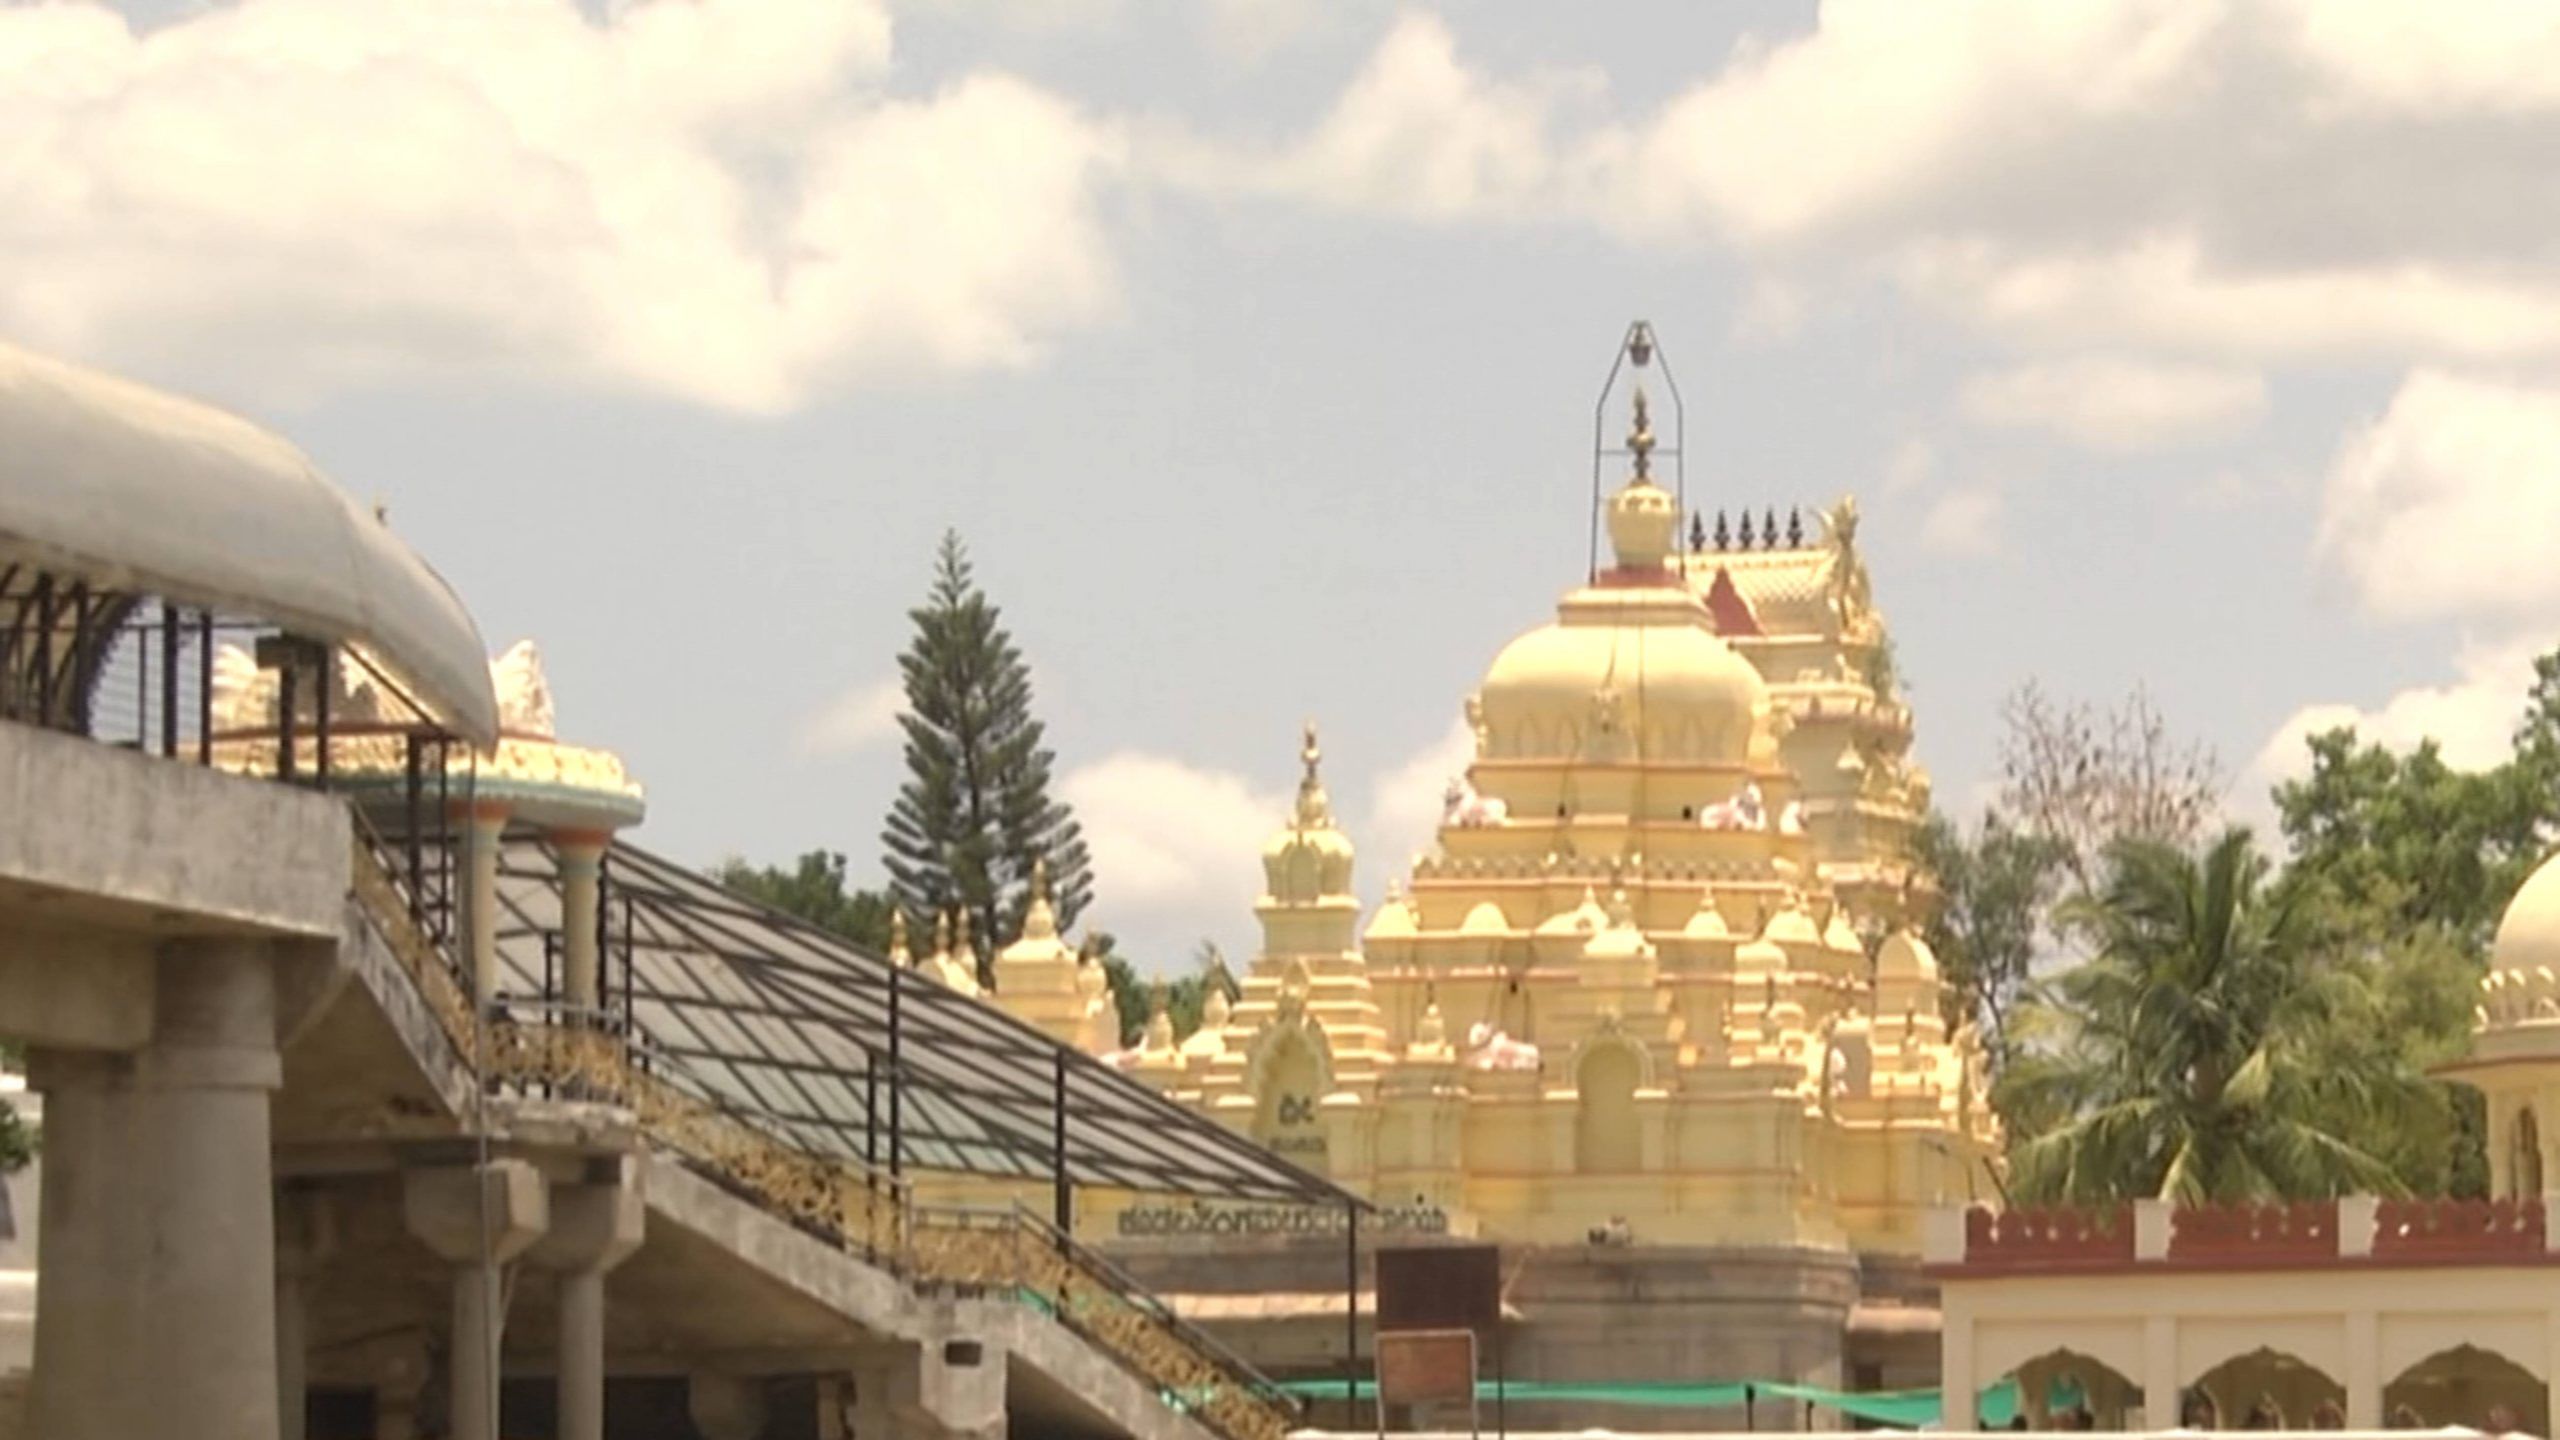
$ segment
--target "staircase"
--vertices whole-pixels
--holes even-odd
[[[354,894],[439,1023],[456,1054],[492,1096],[548,1096],[608,1104],[629,1112],[654,1149],[709,1181],[898,1280],[918,1295],[961,1295],[1014,1302],[1068,1330],[1145,1383],[1165,1405],[1227,1440],[1280,1440],[1298,1423],[1298,1403],[1206,1334],[1186,1323],[1108,1260],[1021,1208],[920,1207],[904,1182],[854,1161],[802,1151],[746,1115],[711,1104],[667,1082],[667,1057],[651,1054],[646,1035],[476,1013],[465,972],[420,924],[421,906],[395,881],[387,852],[359,818],[351,866]]]

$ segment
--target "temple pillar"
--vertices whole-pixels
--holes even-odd
[[[2183,1424],[2179,1399],[2177,1320],[2174,1315],[2151,1315],[2145,1321],[2141,1384],[2144,1413],[2143,1427],[2159,1431]]]
[[[1984,1429],[1980,1413],[1979,1383],[1975,1373],[1973,1320],[1969,1310],[1959,1305],[1947,1305],[1942,1316],[1941,1357],[1941,1429],[1960,1432]]]
[[[2352,1430],[2379,1430],[2384,1426],[2383,1393],[2389,1377],[2380,1374],[2379,1317],[2373,1310],[2354,1310],[2346,1316],[2345,1349],[2345,1427]]]
[[[523,1160],[497,1160],[486,1164],[410,1171],[405,1177],[404,1217],[411,1233],[454,1269],[450,1355],[450,1423],[453,1440],[497,1440],[499,1344],[503,1323],[502,1268],[530,1247],[548,1225],[547,1195],[541,1174]]]
[[[605,1276],[639,1246],[645,1230],[645,1204],[636,1161],[623,1164],[618,1174],[605,1181],[553,1187],[549,1203],[549,1227],[529,1255],[534,1264],[558,1273],[557,1434],[560,1440],[604,1440]]]
[[[562,995],[571,1023],[590,1024],[597,1022],[601,993],[601,955],[600,868],[611,837],[602,831],[562,830],[552,835],[562,889],[563,975]]]
[[[483,1011],[493,1002],[498,988],[499,972],[496,942],[499,908],[497,885],[502,838],[509,811],[504,803],[479,800],[463,808],[466,855],[464,904],[468,920],[469,957],[475,1004]]]
[[[277,1434],[276,1299],[269,1096],[282,1080],[275,1040],[275,946],[261,940],[172,941],[155,952],[149,1041],[128,1054],[37,1049],[31,1056],[31,1082],[47,1099],[31,1431],[52,1440],[99,1440],[165,1432],[173,1422],[205,1437],[260,1439]]]

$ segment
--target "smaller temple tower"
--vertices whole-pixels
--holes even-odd
[[[2480,1090],[2486,1099],[2491,1199],[2539,1200],[2560,1183],[2560,1142],[2551,1117],[2560,1116],[2560,856],[2545,861],[2523,883],[2501,918],[2475,1016],[2471,1055],[2441,1072]]]
[[[1242,978],[1242,997],[1231,1010],[1199,1081],[1201,1102],[1211,1113],[1310,1169],[1346,1180],[1374,1169],[1375,1100],[1386,1064],[1385,1028],[1355,936],[1360,908],[1353,890],[1354,845],[1338,827],[1320,777],[1321,752],[1312,722],[1303,733],[1301,779],[1289,821],[1264,847],[1265,892],[1255,906],[1264,942]]]

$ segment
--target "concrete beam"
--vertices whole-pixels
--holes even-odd
[[[120,1052],[140,1049],[152,1039],[158,963],[157,948],[147,937],[33,925],[0,927],[0,1033],[31,1047]]]
[[[518,1257],[543,1234],[549,1223],[548,1191],[541,1172],[526,1161],[500,1158],[484,1166],[461,1166],[411,1170],[404,1175],[404,1218],[409,1232],[446,1262],[457,1265],[504,1264]]]
[[[345,898],[352,831],[344,801],[334,797],[143,755],[16,723],[0,722],[0,816],[0,880],[12,896],[0,909],[41,911],[105,928],[126,928],[164,936],[223,933],[335,939]]]

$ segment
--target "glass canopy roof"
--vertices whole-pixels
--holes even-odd
[[[1356,1197],[1003,1012],[798,920],[739,897],[693,871],[618,841],[604,863],[606,1008],[629,1019],[636,1047],[660,1078],[811,1153],[905,1172],[937,1171],[1054,1182],[1061,1158],[1070,1184],[1289,1204],[1362,1205]],[[517,998],[559,996],[561,901],[556,853],[536,832],[510,833],[500,859],[498,939],[506,993]]]

